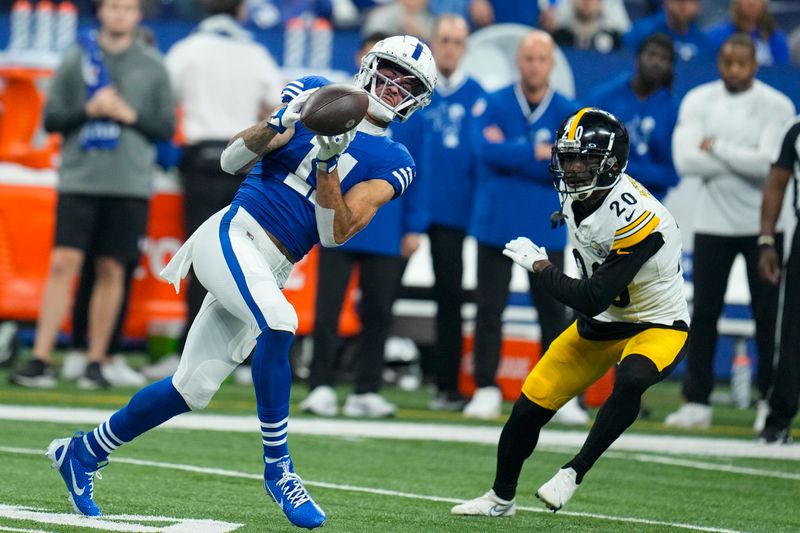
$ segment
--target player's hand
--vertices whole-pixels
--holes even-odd
[[[535,145],[534,156],[537,161],[550,160],[552,156],[552,149],[553,145],[549,143],[539,143]]]
[[[329,136],[317,135],[316,138],[319,145],[319,150],[317,154],[318,161],[329,161],[338,156],[345,151],[355,136],[357,130],[353,129],[341,135]]]
[[[536,245],[529,239],[525,237],[519,237],[507,243],[506,244],[502,254],[512,259],[516,263],[531,272],[535,272],[534,268],[534,264],[539,261],[548,261],[548,257],[545,248]]]
[[[300,114],[303,106],[311,94],[319,88],[313,88],[302,92],[291,100],[287,105],[275,110],[268,120],[268,125],[273,129],[279,133],[283,133],[294,125],[300,118]]]
[[[406,259],[410,258],[419,247],[421,237],[419,233],[406,233],[403,237],[401,241],[400,254],[402,258]]]
[[[489,142],[494,144],[501,143],[505,140],[505,136],[500,128],[496,125],[491,125],[484,128],[482,133],[485,139]]]
[[[760,249],[758,265],[758,270],[761,278],[765,281],[777,286],[780,282],[781,272],[781,266],[777,251],[773,246],[762,246]]]

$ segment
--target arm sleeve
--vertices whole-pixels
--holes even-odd
[[[773,165],[789,171],[794,171],[794,166],[798,159],[797,142],[800,135],[800,122],[794,122],[783,138],[779,154],[776,160]]]
[[[624,250],[613,251],[603,263],[588,279],[576,279],[565,275],[556,267],[551,265],[534,277],[534,283],[544,288],[557,299],[566,305],[587,316],[596,316],[608,308],[630,283],[641,268],[664,244],[663,236],[658,232],[654,232],[638,243]]]
[[[303,91],[312,89],[322,87],[331,83],[329,79],[319,76],[305,76],[288,82],[281,92],[280,98],[281,103],[286,104],[290,102]]]
[[[175,129],[175,106],[171,84],[166,70],[160,62],[157,67],[159,72],[154,84],[149,101],[147,106],[137,110],[137,121],[131,126],[153,141],[171,139]]]
[[[44,112],[44,126],[47,131],[62,134],[66,134],[83,125],[88,119],[84,110],[85,102],[85,93],[77,90],[83,83],[81,76],[81,54],[80,47],[75,46],[65,54],[64,59],[56,71],[48,94]]]
[[[788,100],[785,105],[774,108],[772,112],[773,117],[764,127],[757,147],[741,146],[716,140],[712,148],[713,155],[726,163],[736,173],[753,179],[764,180],[768,174],[771,161],[774,154],[774,147],[780,143],[782,133],[785,129],[787,120],[794,115],[794,106]]]
[[[695,176],[703,178],[709,178],[721,174],[729,173],[730,169],[718,158],[700,149],[704,134],[703,126],[705,118],[703,110],[704,102],[700,93],[690,92],[686,96],[681,104],[677,123],[672,138],[672,149],[675,167],[680,176]]]

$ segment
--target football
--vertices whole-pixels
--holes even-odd
[[[300,121],[307,128],[317,134],[329,136],[342,134],[350,130],[362,121],[367,112],[369,101],[369,96],[364,90],[345,84],[332,84],[323,87],[313,93],[304,104],[301,111]]]

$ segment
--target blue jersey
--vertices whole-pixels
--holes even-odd
[[[472,133],[473,145],[478,161],[476,190],[469,231],[480,243],[500,248],[507,242],[519,236],[527,236],[539,245],[561,251],[566,245],[566,233],[564,227],[551,229],[550,215],[561,206],[549,172],[550,158],[536,160],[534,147],[539,144],[554,144],[557,130],[563,120],[580,108],[577,104],[551,89],[534,110],[526,100],[518,83],[487,95],[484,106],[480,102],[473,110],[475,117]],[[482,131],[491,124],[501,129],[505,138],[503,142],[488,142]]]
[[[709,51],[709,41],[706,35],[696,23],[692,24],[686,34],[679,34],[668,26],[665,13],[663,9],[656,14],[640,19],[634,23],[632,27],[623,37],[624,46],[635,53],[646,37],[657,32],[666,33],[672,40],[676,55],[676,60],[689,61],[697,59],[710,59]]]
[[[476,162],[470,141],[473,118],[471,111],[485,95],[480,85],[472,78],[458,72],[449,80],[439,81],[431,103],[424,113],[424,127],[421,157],[417,158],[419,175],[423,178],[429,199],[431,223],[452,228],[466,230],[471,215],[475,180],[475,170]]]
[[[315,217],[316,183],[316,170],[314,159],[318,151],[315,134],[297,121],[294,134],[287,144],[265,155],[256,165],[241,185],[232,203],[244,207],[260,224],[280,241],[298,261],[319,241]],[[358,183],[375,179],[386,180],[393,188],[397,199],[411,183],[416,173],[415,164],[405,147],[383,135],[365,132],[379,128],[362,123],[354,139],[339,159],[338,169],[343,195]],[[302,91],[330,84],[329,80],[321,77],[307,76],[289,83],[282,93],[282,102],[287,103]]]
[[[630,152],[627,173],[647,188],[658,200],[662,200],[670,188],[676,186],[679,179],[673,163],[671,145],[672,134],[677,120],[678,105],[671,92],[664,87],[643,101],[631,89],[632,74],[627,73],[613,79],[597,88],[587,100],[586,104],[607,110],[619,118],[626,126],[630,139]]]

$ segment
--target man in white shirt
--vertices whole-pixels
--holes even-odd
[[[234,176],[222,171],[219,163],[221,154],[229,139],[250,125],[266,117],[278,101],[283,79],[276,63],[265,48],[253,40],[252,35],[239,25],[244,13],[244,0],[210,0],[205,3],[209,14],[189,36],[175,43],[167,53],[165,60],[178,105],[182,108],[185,142],[180,169],[184,195],[184,227],[186,236],[190,235],[209,217],[230,203],[242,180],[242,176]],[[201,285],[190,281],[186,293],[188,309],[187,326],[180,340],[179,351],[183,346],[188,328],[200,308],[206,292]],[[144,371],[149,378],[156,379],[172,374],[177,367],[178,357],[173,356]]]
[[[673,137],[673,156],[677,171],[683,177],[696,177],[702,180],[695,207],[694,272],[694,306],[688,352],[688,367],[684,380],[683,393],[687,403],[665,420],[668,426],[686,428],[706,428],[710,426],[712,414],[709,399],[714,384],[713,361],[717,340],[716,324],[722,310],[729,272],[736,256],[741,253],[746,260],[752,310],[756,325],[758,360],[759,414],[766,415],[765,398],[771,383],[777,313],[778,287],[760,279],[758,275],[760,212],[763,185],[785,126],[795,113],[794,105],[785,95],[755,79],[757,67],[755,47],[749,35],[737,34],[727,39],[717,56],[721,79],[697,87],[688,93],[681,104],[678,121]],[[779,231],[775,236],[775,249],[782,250],[782,235]]]

